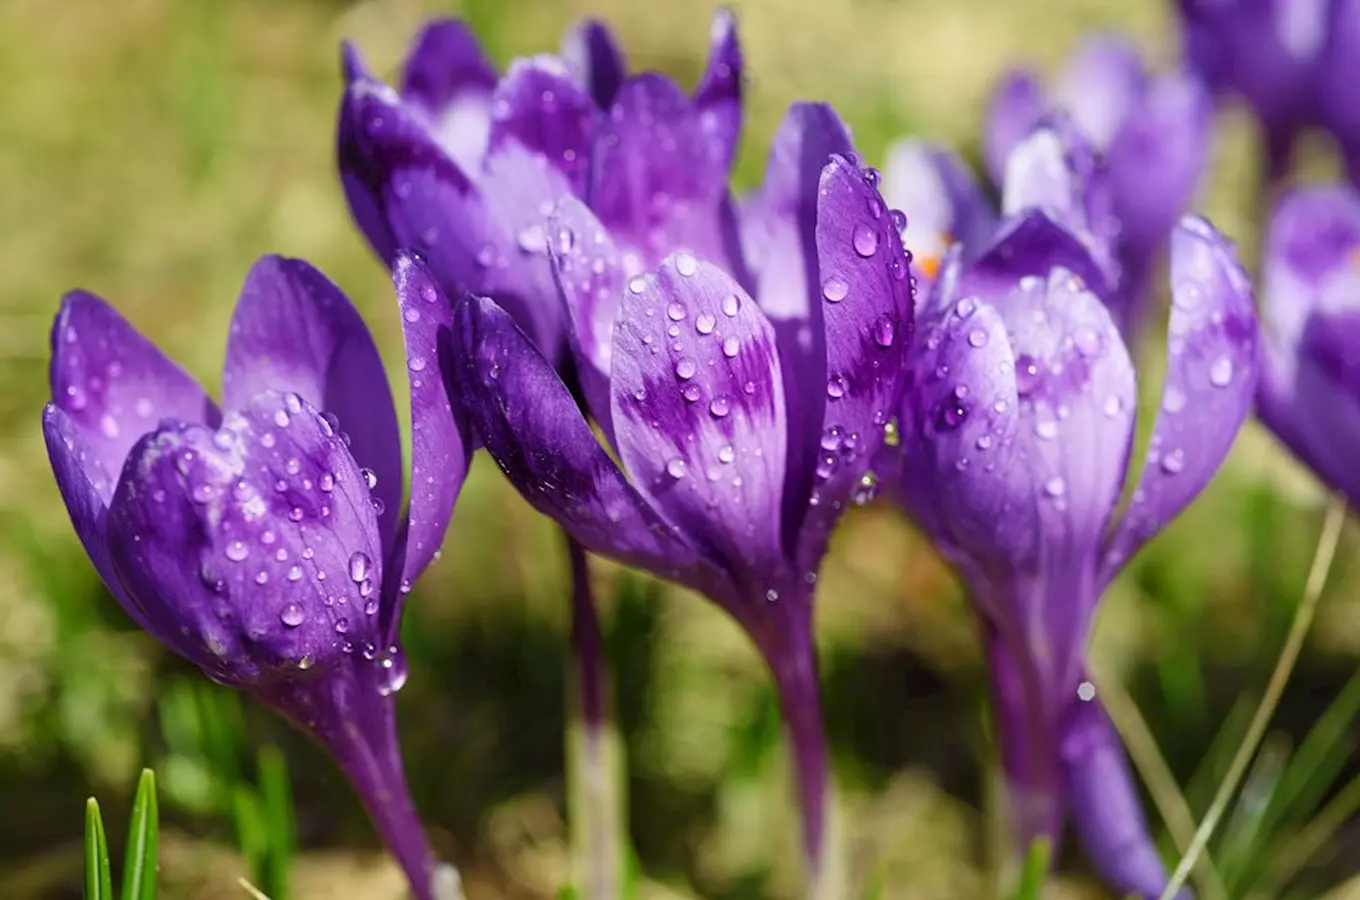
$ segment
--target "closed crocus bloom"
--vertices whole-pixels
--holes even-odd
[[[1061,111],[1089,144],[1108,184],[1111,222],[1099,227],[1109,232],[1121,272],[1116,323],[1122,328],[1139,315],[1147,300],[1149,272],[1177,219],[1189,209],[1207,161],[1213,112],[1210,96],[1196,77],[1186,72],[1148,73],[1136,48],[1123,36],[1101,35],[1087,39],[1047,90],[1033,72],[1018,69],[1005,76],[992,97],[985,128],[985,149],[989,171],[998,184],[1004,181],[1008,156],[1048,115]]]
[[[1236,96],[1247,102],[1260,123],[1266,148],[1267,180],[1277,183],[1288,171],[1294,144],[1303,129],[1317,121],[1317,72],[1327,38],[1329,9],[1334,0],[1175,0],[1181,22],[1186,62],[1218,96]]]
[[[1355,0],[1330,0],[1329,17],[1325,30],[1324,47],[1320,55],[1316,91],[1319,118],[1324,127],[1335,137],[1343,154],[1350,179],[1353,184],[1360,184],[1360,100],[1354,87],[1360,78],[1360,3]]]
[[[1070,812],[1091,860],[1118,893],[1158,898],[1166,873],[1146,830],[1122,750],[1085,676],[1084,647],[1095,608],[1105,587],[1130,557],[1199,493],[1222,461],[1249,410],[1257,379],[1257,332],[1251,290],[1228,242],[1203,219],[1187,216],[1172,233],[1170,253],[1173,302],[1168,330],[1168,372],[1145,466],[1123,519],[1114,521],[1133,441],[1138,380],[1128,351],[1107,307],[1107,288],[1089,274],[1099,271],[1072,235],[1046,212],[1031,210],[1011,216],[989,246],[969,265],[952,256],[923,309],[902,410],[900,499],[966,579],[982,617],[997,729],[1018,852],[1042,835],[1056,841]]]
[[[693,251],[677,251],[656,268],[632,275],[614,234],[579,201],[562,202],[548,244],[571,321],[570,333],[585,409],[511,317],[489,299],[468,299],[454,313],[460,360],[454,371],[455,392],[488,450],[525,497],[589,549],[691,587],[721,605],[746,628],[772,669],[789,731],[804,810],[804,843],[812,878],[821,873],[828,781],[811,627],[812,595],[829,533],[844,508],[877,494],[877,476],[868,470],[896,401],[913,315],[908,261],[874,175],[847,160],[849,137],[827,107],[796,105],[777,137],[764,190],[745,209],[754,296],[734,272]],[[618,461],[595,436],[585,414],[595,417]]]
[[[565,196],[586,197],[609,226],[627,225],[632,232],[628,248],[636,268],[657,263],[679,238],[707,251],[735,233],[725,183],[740,131],[741,57],[732,15],[721,10],[715,15],[710,63],[694,95],[687,96],[670,80],[650,72],[625,78],[622,59],[604,26],[586,22],[567,37],[568,60],[546,54],[514,61],[503,76],[489,64],[464,22],[434,21],[419,36],[406,65],[405,82],[400,93],[372,76],[351,45],[343,51],[347,86],[339,114],[338,161],[352,215],[379,256],[390,263],[398,247],[420,252],[449,297],[468,292],[494,297],[551,356],[561,351],[561,312],[546,251],[545,227],[556,202]],[[633,203],[632,192],[645,192],[653,202],[644,207]],[[645,161],[631,147],[644,142],[654,158]]]
[[[251,270],[232,321],[224,378],[224,410],[100,298],[80,291],[66,296],[53,330],[52,397],[42,419],[53,470],[77,532],[105,584],[137,624],[218,681],[250,691],[320,741],[350,778],[419,898],[433,897],[434,860],[408,796],[394,725],[394,697],[407,671],[397,638],[404,594],[438,552],[465,469],[465,448],[441,378],[438,335],[449,327],[448,305],[419,263],[399,256],[395,275],[410,363],[414,439],[409,506],[401,516],[403,471],[396,414],[380,358],[364,324],[345,296],[321,274],[301,261],[266,257]]]
[[[1283,198],[1268,228],[1263,264],[1264,368],[1258,396],[1258,415],[1276,435],[1332,488],[1343,493],[1353,506],[1360,502],[1360,477],[1353,459],[1360,444],[1360,399],[1356,349],[1360,342],[1360,197],[1352,187],[1319,186],[1299,189]]]

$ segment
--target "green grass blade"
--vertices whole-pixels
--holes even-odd
[[[1040,900],[1051,863],[1052,848],[1049,839],[1040,837],[1032,843],[1021,870],[1016,889],[1012,895],[1012,900]]]
[[[121,900],[155,900],[157,883],[158,859],[158,812],[154,772],[149,769],[144,769],[140,778],[132,809],[127,840]]]
[[[286,759],[277,746],[268,745],[260,749],[258,762],[260,799],[267,838],[266,873],[262,873],[263,889],[275,900],[289,900],[289,872],[296,841],[292,794]]]
[[[92,797],[87,800],[85,823],[85,900],[113,900],[112,881],[110,862],[106,836],[101,814],[97,800]]]

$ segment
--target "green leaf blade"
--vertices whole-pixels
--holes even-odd
[[[127,841],[123,882],[122,900],[155,900],[157,883],[158,857],[158,811],[154,773],[149,769],[144,769],[140,778],[131,814]]]
[[[85,900],[113,900],[111,869],[106,835],[98,802],[93,796],[87,800],[85,823]]]

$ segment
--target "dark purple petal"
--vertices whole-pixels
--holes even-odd
[[[64,297],[51,331],[51,360],[49,374],[52,401],[84,435],[85,460],[100,465],[88,477],[96,483],[121,471],[126,455],[140,437],[155,428],[158,421],[167,418],[215,424],[220,413],[195,380],[167,358],[102,299],[83,291],[72,291]]]
[[[505,311],[486,298],[470,298],[458,303],[454,311],[455,363],[452,369],[454,392],[470,423],[510,481],[534,507],[559,522],[569,535],[592,551],[688,583],[695,568],[703,564],[693,545],[639,494],[600,445],[569,392],[553,368]]]
[[[1259,374],[1258,335],[1251,285],[1227,240],[1204,219],[1192,216],[1184,218],[1172,236],[1171,257],[1172,306],[1168,332],[1168,371],[1143,473],[1126,515],[1110,539],[1104,574],[1108,577],[1200,493],[1221,464],[1251,408]]]
[[[985,117],[983,140],[987,170],[994,184],[1001,185],[1005,179],[1008,158],[1013,150],[1027,137],[1047,111],[1047,104],[1041,84],[1034,73],[1022,70],[1009,72],[1001,79],[993,93]]]
[[[436,19],[425,25],[414,42],[406,63],[401,97],[422,111],[433,133],[445,151],[461,166],[471,170],[477,166],[486,147],[490,127],[491,95],[497,84],[497,71],[485,55],[467,23],[454,19]]]
[[[562,54],[579,82],[585,85],[599,109],[609,109],[627,72],[624,56],[607,24],[597,19],[586,19],[569,30],[564,37]]]
[[[335,417],[334,427],[349,436],[351,455],[374,476],[371,492],[383,511],[377,516],[384,550],[390,550],[396,531],[403,479],[400,437],[395,408],[381,357],[363,320],[346,296],[318,270],[301,260],[266,255],[255,264],[248,275],[232,319],[223,378],[224,405],[230,409],[245,409],[258,394],[292,392]]]
[[[914,323],[914,299],[908,264],[896,227],[871,179],[843,157],[835,156],[821,174],[817,205],[816,239],[825,347],[825,382],[817,401],[805,395],[798,399],[814,415],[802,422],[813,427],[790,440],[800,440],[815,454],[807,512],[798,540],[800,563],[810,568],[820,561],[827,537],[847,501],[862,505],[876,496],[879,486],[878,475],[868,469],[883,443],[884,429],[899,400]]]
[[[715,10],[711,28],[710,53],[706,68],[693,98],[700,117],[700,126],[709,136],[710,150],[714,164],[728,170],[735,156],[742,127],[743,57],[737,32],[736,16],[731,10],[721,7]]]
[[[742,212],[743,245],[756,283],[755,296],[774,329],[782,364],[790,440],[787,461],[790,479],[785,498],[783,533],[791,543],[807,515],[807,501],[811,491],[815,446],[808,437],[820,430],[826,401],[827,379],[823,290],[817,255],[818,189],[822,173],[834,155],[854,152],[848,133],[832,108],[824,104],[797,103],[791,106],[773,141],[764,185]],[[832,284],[832,294],[836,296],[840,284]]]
[[[1360,76],[1360,18],[1360,3],[1355,0],[1335,0],[1330,6],[1330,17],[1325,30],[1325,47],[1320,55],[1315,94],[1320,119],[1341,145],[1354,184],[1360,174],[1360,98],[1354,88]]]
[[[599,114],[590,96],[575,83],[563,62],[555,57],[541,55],[515,61],[497,87],[493,97],[490,142],[491,153],[508,141],[516,141],[525,149],[542,156],[561,171],[575,193],[583,193],[588,172],[588,157]]]
[[[669,258],[656,273],[631,278],[624,296],[615,333],[611,376],[612,414],[619,454],[633,480],[674,523],[725,564],[748,592],[764,593],[763,579],[782,568],[780,516],[787,439],[784,398],[778,351],[769,322],[738,284],[718,268],[682,252]]]
[[[1070,58],[1053,87],[1051,105],[1069,114],[1078,128],[1102,152],[1111,146],[1126,119],[1140,102],[1147,89],[1147,74],[1137,48],[1126,35],[1115,33],[1102,33],[1088,37]]]
[[[1169,877],[1149,830],[1121,742],[1097,700],[1077,700],[1062,741],[1062,752],[1066,786],[1074,823],[1086,855],[1107,884],[1120,896],[1159,900]],[[1188,892],[1177,896],[1187,900]]]
[[[912,267],[920,292],[928,291],[938,272],[945,253],[954,243],[962,244],[965,260],[980,254],[995,232],[997,215],[970,170],[956,155],[941,147],[917,140],[903,140],[888,149],[883,170],[883,196],[889,206],[906,214],[907,226],[902,236],[903,243],[913,256]]]
[[[320,413],[296,394],[259,395],[245,411],[227,414],[220,429],[169,421],[137,443],[129,458],[108,513],[108,541],[113,568],[154,635],[216,678],[232,684],[262,685],[316,667],[319,672],[338,664],[351,652],[372,657],[384,651],[378,621],[382,558],[375,514],[363,476],[340,436]]]
[[[644,266],[653,265],[675,249],[687,249],[698,257],[724,266],[731,272],[741,271],[735,220],[727,190],[727,169],[712,158],[709,134],[696,107],[670,80],[649,72],[629,79],[623,84],[596,141],[591,167],[589,205],[619,243],[637,255]]]
[[[401,310],[411,399],[412,435],[410,498],[400,542],[404,559],[390,558],[389,581],[398,572],[397,598],[404,594],[439,552],[468,468],[470,450],[459,410],[452,405],[447,379],[452,367],[452,318],[450,305],[424,264],[409,256],[401,255],[393,271],[398,303]],[[386,613],[390,634],[394,636],[401,603],[399,598]]]
[[[591,414],[613,443],[609,378],[611,366],[614,326],[626,274],[621,257],[610,236],[586,206],[575,198],[567,197],[559,203],[550,228],[549,250],[554,262],[555,277],[567,316],[567,331],[575,363],[575,372]]]

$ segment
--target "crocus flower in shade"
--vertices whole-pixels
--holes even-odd
[[[1189,209],[1206,164],[1210,141],[1213,109],[1210,96],[1196,77],[1184,71],[1149,75],[1136,48],[1123,36],[1101,35],[1087,39],[1047,91],[1035,73],[1016,69],[1003,78],[992,98],[984,131],[987,165],[995,182],[1002,184],[1011,152],[1053,111],[1062,111],[1100,157],[1099,164],[1108,185],[1113,222],[1099,227],[1109,230],[1120,269],[1120,309],[1115,309],[1116,323],[1124,330],[1146,301],[1150,270],[1177,219]]]
[[[1092,862],[1119,893],[1158,898],[1167,876],[1145,826],[1122,749],[1085,676],[1084,647],[1100,595],[1125,562],[1198,494],[1220,464],[1250,408],[1257,379],[1257,331],[1251,290],[1228,242],[1203,219],[1186,216],[1172,232],[1170,254],[1173,302],[1168,329],[1168,373],[1144,468],[1122,520],[1114,521],[1133,441],[1138,380],[1128,351],[1107,307],[1109,294],[1097,267],[1071,233],[1048,213],[1034,209],[1013,214],[972,264],[952,253],[924,304],[901,415],[899,498],[965,578],[982,616],[996,725],[1018,853],[1040,836],[1056,842],[1070,813]]]
[[[1333,0],[1175,0],[1181,23],[1185,61],[1218,96],[1238,97],[1247,103],[1260,123],[1266,150],[1266,179],[1277,183],[1288,171],[1295,142],[1303,129],[1317,121],[1317,73],[1327,40],[1329,8]]]
[[[452,381],[474,429],[520,493],[588,549],[691,587],[721,605],[748,630],[772,670],[788,727],[804,813],[804,845],[812,878],[821,879],[828,782],[811,626],[813,590],[829,533],[844,508],[877,494],[877,476],[868,470],[895,405],[913,318],[910,272],[893,217],[875,187],[877,176],[848,161],[849,138],[834,114],[824,106],[796,105],[777,136],[764,189],[745,206],[745,229],[756,302],[737,274],[694,252],[680,249],[652,270],[630,275],[617,235],[579,201],[563,200],[547,241],[571,321],[572,346],[585,409],[514,320],[490,299],[470,298],[454,310],[458,352]],[[585,416],[594,416],[619,461],[598,441]],[[634,142],[630,165],[643,165],[649,147]],[[636,193],[632,201],[646,208],[650,197]]]
[[[1258,415],[1293,452],[1309,465],[1328,486],[1344,494],[1353,506],[1360,502],[1360,472],[1354,462],[1360,443],[1360,375],[1356,352],[1360,335],[1360,197],[1351,187],[1320,186],[1298,189],[1284,197],[1274,214],[1267,232],[1263,263],[1264,367],[1258,398]]]
[[[687,98],[671,80],[651,73],[624,78],[621,54],[602,25],[587,22],[567,37],[568,59],[541,55],[513,62],[504,76],[497,74],[462,21],[437,19],[422,30],[408,59],[402,91],[393,90],[370,74],[353,46],[344,49],[346,88],[339,115],[338,156],[342,180],[353,216],[379,256],[389,264],[399,247],[421,253],[449,297],[468,292],[495,298],[551,357],[562,350],[561,310],[546,253],[545,220],[563,196],[586,197],[604,222],[631,230],[627,247],[637,268],[659,262],[677,238],[708,251],[736,232],[726,200],[726,177],[741,130],[741,55],[732,14],[721,10],[715,16],[709,65],[695,93]],[[641,167],[631,145],[643,141],[658,159]],[[645,207],[632,203],[634,192],[646,192],[653,202]],[[712,165],[687,165],[696,157]]]
[[[408,795],[394,724],[394,697],[407,675],[397,633],[405,592],[438,552],[464,474],[466,450],[440,374],[446,355],[437,345],[451,318],[447,303],[420,263],[399,255],[395,277],[405,328],[412,399],[413,443],[410,503],[402,514],[403,469],[395,408],[377,350],[357,311],[334,285],[305,262],[266,256],[251,270],[234,314],[227,350],[223,409],[103,300],[79,290],[66,296],[52,333],[51,401],[44,410],[43,427],[54,472],[77,532],[108,590],[140,626],[218,681],[247,690],[284,714],[323,745],[349,777],[421,900],[433,898],[434,859]]]

